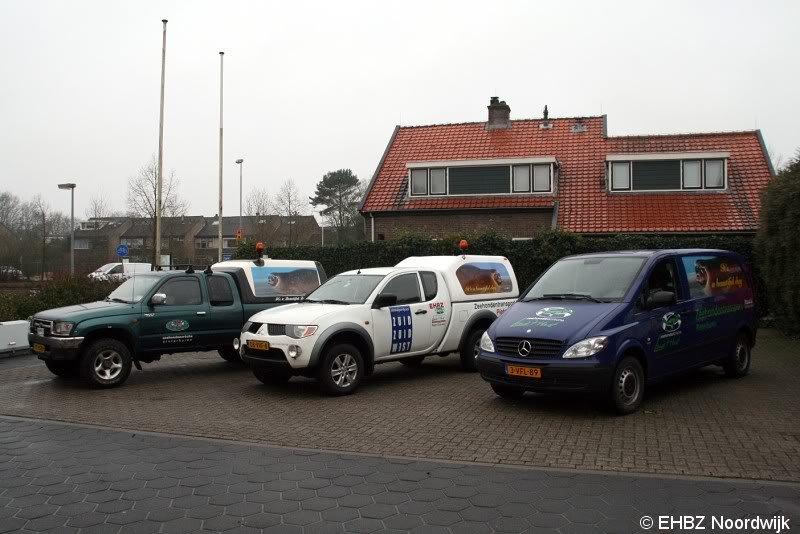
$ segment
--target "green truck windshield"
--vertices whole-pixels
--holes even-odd
[[[127,280],[112,292],[107,298],[107,300],[119,302],[133,303],[141,301],[142,299],[163,276],[145,274],[134,276]]]

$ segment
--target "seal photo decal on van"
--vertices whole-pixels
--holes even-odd
[[[680,329],[682,321],[679,313],[674,312],[670,312],[665,314],[662,318],[662,329],[666,332],[674,332]]]
[[[573,314],[573,310],[568,308],[560,307],[546,307],[536,312],[537,317],[555,318],[565,319]]]
[[[190,324],[187,320],[181,319],[175,319],[166,323],[166,329],[170,331],[176,332],[183,331],[189,328]]]

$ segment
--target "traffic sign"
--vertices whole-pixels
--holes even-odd
[[[121,257],[128,256],[129,252],[129,248],[128,245],[124,244],[120,244],[116,249],[116,251],[117,255]]]
[[[223,254],[223,261],[229,261],[233,259],[233,254],[227,253],[228,254]]]

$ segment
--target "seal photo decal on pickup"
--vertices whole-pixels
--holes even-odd
[[[411,311],[409,306],[390,307],[392,336],[391,349],[390,354],[409,352],[411,348],[413,335],[413,329]]]
[[[190,324],[188,320],[182,319],[175,319],[166,323],[166,329],[170,331],[176,332],[183,331],[189,328]]]
[[[462,264],[456,271],[456,276],[463,290],[466,295],[488,294],[499,293],[507,293],[512,291],[512,280],[505,265],[497,262],[475,262]]]
[[[573,314],[573,310],[568,308],[560,307],[545,307],[535,313],[539,317],[554,318],[563,319],[568,317]]]

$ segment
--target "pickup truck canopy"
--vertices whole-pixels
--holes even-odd
[[[215,264],[210,267],[213,272],[224,272],[231,275],[239,288],[243,303],[250,304],[261,304],[275,302],[289,302],[298,300],[315,289],[327,280],[326,273],[319,262],[296,260],[275,260],[265,258],[259,262],[248,260],[227,261]]]

